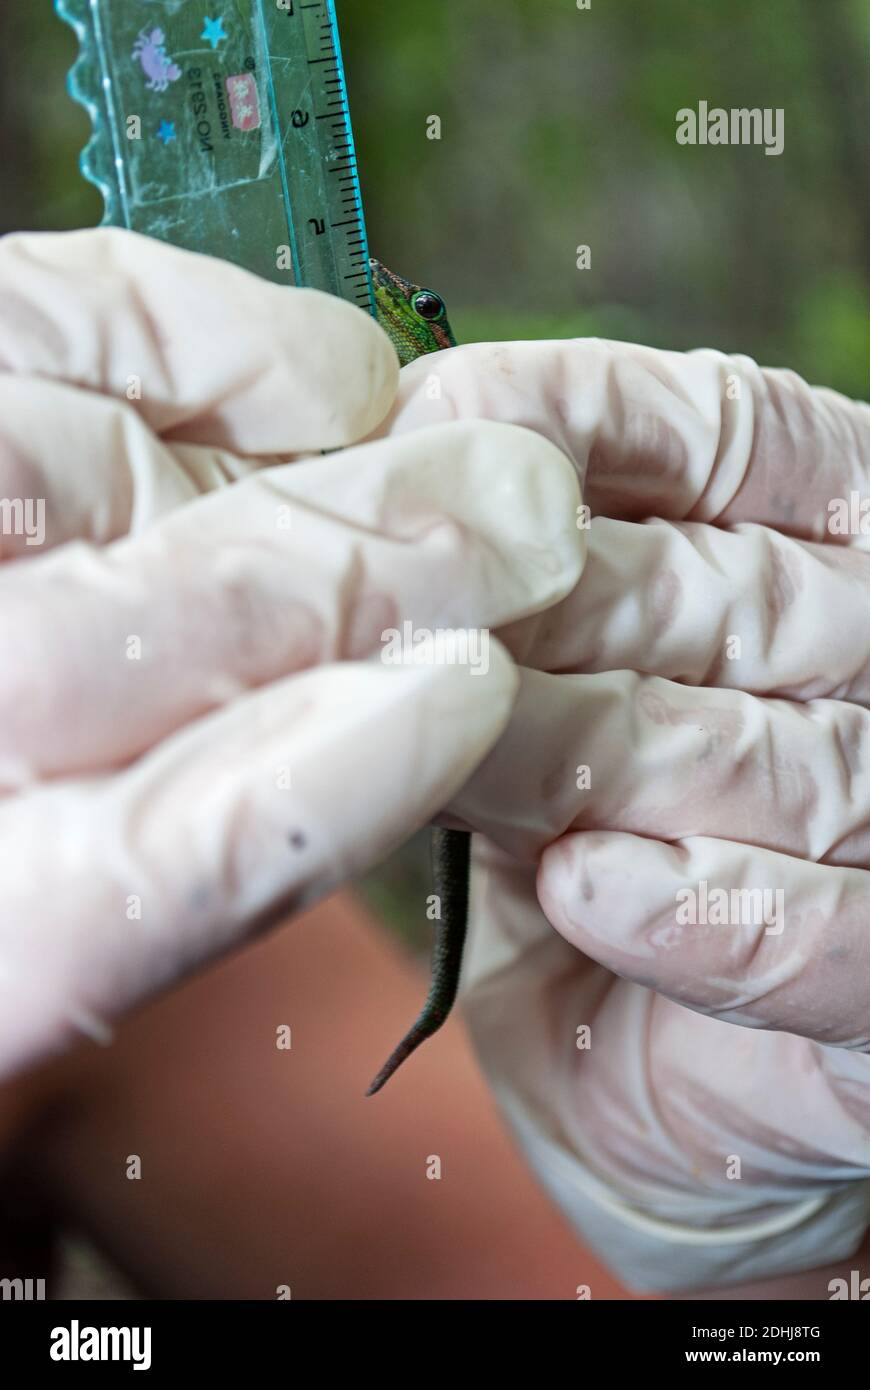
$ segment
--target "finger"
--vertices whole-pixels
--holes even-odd
[[[588,676],[550,676],[523,670],[513,717],[502,739],[449,808],[456,821],[478,830],[521,859],[534,861],[545,846],[571,830],[611,830],[673,842],[688,836],[708,836],[754,844],[807,859],[860,867],[870,862],[870,713],[845,702],[820,700],[804,704],[758,698],[741,692],[690,687],[625,671]]]
[[[500,635],[519,663],[550,671],[597,671],[631,669],[694,685],[725,686],[801,699],[828,696],[865,704],[870,702],[870,556],[856,549],[800,542],[765,527],[742,525],[730,531],[699,523],[654,520],[641,525],[597,517],[590,526],[588,558],[579,584],[556,609],[507,629]]]
[[[207,447],[163,442],[127,403],[29,376],[0,375],[0,560],[27,557],[79,538],[100,545],[140,530],[200,494],[222,485],[251,470],[250,463],[225,451]]]
[[[544,852],[537,877],[540,903],[553,925],[573,945],[624,978],[630,979],[700,1012],[732,1023],[793,1033],[829,1044],[867,1051],[870,1047],[870,939],[868,932],[869,874],[863,870],[816,864],[749,845],[697,837],[670,844],[619,833],[593,832],[565,836]]]
[[[541,432],[574,460],[591,513],[629,520],[657,516],[722,523],[757,522],[814,540],[831,540],[829,502],[870,493],[870,406],[806,384],[792,372],[760,368],[748,358],[705,350],[684,354],[591,338],[549,342],[477,344],[440,353],[436,363],[422,358],[404,369],[395,406],[378,431],[396,433],[445,419],[479,417],[524,425]],[[429,383],[434,371],[440,383],[436,399]]]
[[[188,721],[250,688],[311,665],[380,652],[387,661],[409,622],[415,639],[438,628],[489,628],[558,600],[577,582],[586,546],[574,523],[578,484],[571,466],[551,445],[529,432],[483,422],[461,423],[259,474],[180,509],[143,534],[102,550],[76,545],[0,571],[0,648],[17,655],[0,670],[0,787],[19,787],[38,777],[117,766]]]
[[[787,1033],[751,1032],[697,1013],[603,969],[549,928],[534,891],[534,870],[520,869],[513,858],[496,854],[484,839],[476,850],[475,908],[463,975],[465,1011],[489,1079],[527,1109],[535,1135],[556,1134],[596,1172],[618,1182],[624,1193],[643,1205],[653,1183],[661,1201],[674,1204],[670,1219],[703,1225],[718,1215],[700,1208],[725,1193],[735,1201],[722,1156],[734,1152],[737,1137],[750,1145],[752,1180],[746,1206],[782,1199],[783,1188],[801,1197],[801,1186],[818,1175],[818,1167],[866,1168],[870,1114],[870,1056],[829,1047]],[[820,1149],[819,1117],[825,1116],[823,1153]],[[800,1077],[800,1085],[783,1085],[783,1077]],[[561,1079],[542,1088],[542,1076]]]
[[[372,317],[334,296],[271,284],[239,268],[119,229],[105,229],[57,234],[16,234],[0,240],[0,371],[47,378],[130,401],[151,429],[164,437],[231,450],[242,455],[288,454],[344,445],[361,438],[379,422],[393,399],[398,373],[395,351]]]
[[[291,909],[305,907],[344,880],[372,866],[434,814],[497,737],[508,716],[515,686],[514,667],[495,642],[486,671],[477,678],[451,662],[449,649],[435,643],[430,664],[388,668],[376,662],[324,667],[258,691],[190,727],[117,776],[44,786],[0,806],[0,875],[4,884],[0,937],[0,1071],[9,1072],[81,1032],[105,1041],[107,1020]]]

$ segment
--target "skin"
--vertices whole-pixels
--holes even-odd
[[[443,913],[435,925],[430,989],[421,1013],[389,1057],[367,1090],[367,1095],[376,1095],[405,1060],[445,1022],[456,999],[467,927],[470,858],[470,837],[467,833],[436,828],[431,832],[434,887]],[[456,345],[441,296],[393,273],[376,260],[370,260],[378,320],[391,339],[403,366],[423,355]]]

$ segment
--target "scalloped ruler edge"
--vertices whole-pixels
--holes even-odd
[[[126,211],[123,181],[123,162],[115,153],[110,127],[109,112],[111,85],[99,44],[99,11],[89,0],[55,0],[55,9],[59,17],[72,27],[78,37],[79,53],[67,74],[67,89],[71,97],[86,110],[91,120],[92,134],[79,155],[79,166],[83,177],[97,187],[104,199],[104,213],[101,225],[129,225]]]

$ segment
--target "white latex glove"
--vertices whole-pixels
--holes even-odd
[[[441,809],[502,732],[518,685],[514,664],[493,641],[486,671],[452,664],[443,642],[429,665],[386,665],[383,633],[410,621],[415,630],[502,624],[565,596],[580,575],[583,547],[572,520],[579,493],[573,469],[552,445],[532,433],[494,423],[452,423],[302,462],[264,468],[264,462],[354,444],[380,420],[393,401],[399,369],[389,340],[366,314],[323,294],[272,286],[225,265],[114,230],[55,236],[14,236],[0,243],[0,498],[4,499],[0,618],[0,1072],[8,1072],[83,1032],[102,1039],[109,1018],[284,913],[370,866]]]
[[[406,368],[396,406],[382,428],[395,436],[447,419],[484,417],[533,427],[573,458],[595,517],[582,581],[563,604],[500,635],[526,669],[510,728],[449,810],[491,839],[475,888],[475,931],[466,971],[466,1002],[482,1060],[533,1167],[584,1236],[633,1288],[670,1289],[735,1282],[819,1265],[853,1253],[870,1214],[870,540],[829,533],[830,499],[869,495],[870,410],[784,373],[706,351],[684,356],[613,343],[575,342],[462,347],[438,358],[441,400],[424,388],[432,363]],[[783,893],[783,929],[776,935],[739,902],[731,925],[687,925],[679,918],[680,892],[713,890],[755,888]]]

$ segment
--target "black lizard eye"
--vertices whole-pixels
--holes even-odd
[[[425,320],[430,322],[435,321],[443,317],[446,311],[444,302],[437,294],[427,289],[419,290],[412,298],[411,304],[416,313]]]

